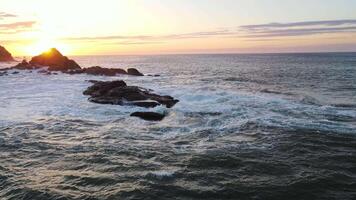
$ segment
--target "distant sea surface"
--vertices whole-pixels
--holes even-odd
[[[356,53],[327,53],[319,54],[210,55],[121,56],[99,56],[73,57],[81,66],[88,67],[98,65],[104,67],[136,68],[146,74],[159,74],[159,77],[146,76],[142,77],[123,76],[109,77],[59,74],[50,76],[27,71],[0,77],[0,199],[9,200],[56,200],[85,199],[89,200],[134,199],[284,199],[356,199]],[[111,80],[122,79],[130,85],[135,85],[151,89],[160,94],[171,95],[181,101],[170,109],[159,107],[149,111],[164,112],[168,115],[162,122],[149,122],[130,117],[130,113],[147,109],[125,106],[91,104],[82,93],[91,84],[85,80]],[[13,63],[0,63],[0,68],[17,64]]]

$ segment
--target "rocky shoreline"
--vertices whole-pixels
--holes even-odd
[[[126,75],[141,76],[145,76],[135,68],[129,68],[126,72],[124,69],[116,68],[104,68],[99,66],[95,66],[87,68],[83,68],[73,60],[69,59],[61,54],[57,49],[53,48],[39,55],[34,57],[28,62],[25,60],[10,68],[2,69],[2,71],[5,71],[13,69],[18,70],[30,70],[41,69],[41,73],[47,70],[48,74],[52,74],[49,72],[60,72],[70,74],[84,74],[106,76]]]
[[[92,80],[93,85],[87,88],[83,93],[85,95],[91,96],[87,99],[91,102],[101,104],[106,104],[126,106],[134,106],[146,108],[152,108],[158,106],[164,106],[168,108],[171,108],[180,101],[170,96],[163,96],[156,94],[149,90],[136,86],[128,86],[123,80],[109,81],[106,82],[102,81],[96,81]],[[39,55],[34,57],[28,62],[25,60],[12,67],[6,68],[0,70],[0,76],[8,75],[8,70],[31,70],[39,70],[36,72],[48,75],[58,75],[58,72],[74,75],[75,74],[84,74],[102,76],[115,76],[120,75],[143,76],[145,75],[134,68],[129,68],[126,72],[124,69],[116,68],[104,68],[99,66],[95,66],[87,68],[83,68],[73,60],[70,59],[62,55],[57,49],[53,48]],[[130,116],[139,118],[150,121],[161,121],[165,116],[164,114],[149,112],[134,112]],[[13,74],[19,73],[16,71]]]

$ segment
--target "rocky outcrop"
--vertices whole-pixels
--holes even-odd
[[[62,55],[57,49],[53,48],[52,49],[32,58],[30,62],[28,63],[34,66],[47,66],[49,71],[60,71],[65,72],[71,70],[77,70],[82,68],[73,60],[68,59],[67,57]]]
[[[34,66],[30,64],[25,60],[22,61],[22,62],[13,67],[12,68],[12,69],[25,70],[29,70],[36,69],[36,66]]]
[[[145,76],[143,74],[136,69],[134,68],[129,68],[127,71],[127,72],[129,75],[140,76]]]
[[[121,80],[117,81],[112,81],[106,82],[98,81],[94,82],[94,85],[89,87],[82,94],[91,96],[88,100],[95,103],[105,104],[122,105],[129,105],[149,108],[158,106],[163,105],[169,108],[173,107],[179,101],[170,96],[163,96],[155,94],[143,88],[135,86],[127,86],[125,82]]]
[[[99,66],[95,66],[87,68],[82,68],[73,60],[68,59],[67,57],[62,55],[57,49],[53,48],[39,55],[32,58],[30,62],[28,62],[25,60],[13,67],[5,69],[2,69],[2,71],[11,69],[28,70],[43,68],[47,67],[49,71],[60,71],[64,73],[71,74],[86,74],[93,75],[110,76],[114,76],[122,74],[125,74],[137,76],[143,76],[143,74],[136,69],[132,68],[128,69],[128,72],[122,69],[118,68],[104,68]],[[47,73],[50,74],[52,73]]]
[[[91,75],[111,76],[115,76],[121,74],[126,74],[128,73],[124,70],[119,68],[103,68],[99,66],[93,66],[93,67],[78,69],[80,70],[71,70],[66,72],[66,73],[73,74],[81,74],[83,73]]]
[[[3,46],[0,46],[0,62],[7,62],[14,61],[14,59],[11,54],[11,53],[6,50]]]
[[[165,115],[159,113],[151,112],[135,112],[130,115],[130,116],[134,117],[138,117],[145,120],[150,121],[160,121],[164,119]]]

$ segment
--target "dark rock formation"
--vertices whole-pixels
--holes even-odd
[[[14,59],[11,54],[12,53],[10,53],[2,46],[0,46],[0,62],[5,62],[14,61]]]
[[[12,68],[12,69],[25,70],[30,70],[35,69],[35,66],[34,66],[30,64],[25,60],[22,61],[22,62],[13,67]]]
[[[164,120],[162,119],[166,116],[164,115],[159,113],[151,112],[135,112],[130,115],[130,116],[137,117],[138,117],[142,119],[150,121],[159,121]]]
[[[51,75],[52,73],[51,72],[44,69],[43,70],[39,70],[38,73],[46,75]]]
[[[156,77],[160,77],[160,75],[158,74],[150,74],[146,76]]]
[[[81,69],[81,67],[73,60],[68,59],[67,57],[62,55],[57,49],[53,48],[52,49],[37,56],[33,57],[29,63],[33,66],[48,66],[48,70],[51,71],[62,71],[64,72],[70,70],[74,70]]]
[[[48,67],[47,71],[60,71],[64,73],[71,74],[85,74],[94,75],[111,76],[115,76],[119,74],[127,74],[137,76],[142,76],[144,75],[134,68],[129,68],[127,73],[124,69],[116,68],[103,68],[99,66],[95,66],[88,68],[82,68],[73,60],[68,59],[67,57],[62,55],[57,49],[53,48],[45,52],[32,58],[30,62],[24,60],[20,63],[10,68],[2,69],[0,71],[4,71],[12,69],[25,70],[42,69]],[[52,73],[46,73],[49,74],[54,74]]]
[[[127,86],[124,81],[119,80],[119,81],[104,82],[100,81],[95,82],[93,86],[91,86],[84,91],[83,94],[91,96],[88,100],[95,103],[105,104],[122,105],[130,105],[142,107],[155,107],[159,105],[164,105],[168,108],[173,107],[179,101],[170,96],[161,96],[150,92],[142,88],[135,86]]]
[[[127,72],[122,69],[107,68],[103,68],[98,66],[96,66],[92,67],[83,69],[84,73],[92,75],[99,75],[110,76],[114,76],[118,74],[127,74],[125,73]]]
[[[129,68],[128,70],[127,68],[127,72],[129,75],[140,76],[145,76],[143,74],[136,69],[134,68]]]
[[[82,69],[83,72],[81,73],[84,73],[92,75],[96,75],[111,76],[116,76],[118,74],[126,74],[128,73],[124,70],[119,68],[103,68],[99,66],[93,66],[95,67],[86,68]]]

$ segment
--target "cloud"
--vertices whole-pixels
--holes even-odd
[[[248,38],[249,39],[244,41],[269,41],[283,38],[284,37],[296,37],[320,34],[345,33],[356,33],[356,20],[346,19],[348,20],[336,20],[314,21],[310,21],[286,23],[272,23],[252,25],[246,25],[236,28],[233,27],[214,30],[210,30],[186,33],[159,35],[121,35],[82,37],[73,37],[63,38],[63,40],[77,41],[92,42],[97,41],[97,42],[110,40],[114,44],[119,44],[123,45],[165,42],[171,40],[192,39],[215,38],[237,38],[244,39]]]
[[[249,38],[264,38],[296,36],[304,36],[320,34],[343,33],[352,33],[356,32],[356,20],[336,20],[330,21],[311,21],[288,23],[270,23],[266,24],[250,25],[240,26],[239,29],[246,34],[242,37]]]
[[[149,42],[151,41],[143,42],[127,41],[121,41],[123,42],[118,42],[113,44],[124,45],[140,45],[155,44],[164,44],[164,42],[155,41]],[[112,44],[111,42],[110,44]]]
[[[24,21],[22,22],[6,23],[0,24],[0,35],[9,35],[18,33],[25,32],[32,30],[33,26],[37,23],[34,21]]]
[[[33,27],[33,25],[37,22],[33,21],[25,21],[21,22],[17,22],[11,23],[0,24],[0,29],[16,29],[25,28],[29,28]]]
[[[202,38],[223,37],[227,37],[236,36],[237,32],[236,31],[226,30],[217,30],[213,31],[208,31],[196,32],[177,34],[155,35],[120,35],[89,37],[74,37],[62,38],[62,40],[71,41],[80,41],[89,42],[98,41],[115,40],[120,41],[122,42],[117,42],[117,44],[129,45],[130,44],[138,44],[151,43],[149,44],[158,43],[163,43],[163,41],[182,39],[195,39]]]
[[[36,23],[35,21],[28,21],[30,20],[24,21],[19,21],[18,17],[20,17],[18,15],[4,12],[0,12],[0,21],[4,22],[2,23],[0,23],[0,35],[7,35],[14,34],[31,30],[32,28]],[[7,18],[16,18],[16,21],[12,20],[9,22]]]
[[[4,12],[0,12],[0,19],[9,18],[17,17],[17,15]]]
[[[240,26],[240,28],[244,29],[248,29],[252,30],[257,29],[276,28],[286,28],[297,27],[316,26],[331,26],[350,25],[356,25],[356,20],[330,20],[328,21],[307,21],[303,22],[285,23],[273,23],[254,25],[250,25]]]

